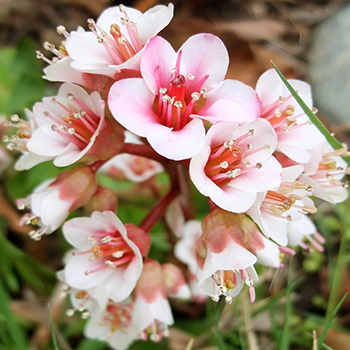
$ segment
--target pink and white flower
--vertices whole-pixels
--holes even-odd
[[[24,170],[29,169],[34,166],[40,163],[51,159],[51,157],[43,156],[35,154],[29,151],[27,147],[27,143],[38,126],[31,111],[25,108],[26,119],[22,119],[16,114],[11,116],[10,120],[4,123],[5,127],[17,129],[16,134],[10,137],[6,135],[3,136],[3,141],[7,143],[7,148],[11,151],[15,150],[21,152],[22,154],[15,164],[15,170]]]
[[[20,210],[24,210],[27,207],[32,212],[24,215],[21,221],[26,224],[37,225],[41,228],[37,230],[31,231],[30,234],[33,239],[39,240],[43,234],[51,233],[61,226],[68,216],[70,212],[86,204],[95,192],[98,186],[94,174],[88,166],[78,166],[63,172],[55,179],[48,180],[36,188],[30,196],[24,199],[17,200],[17,205]]]
[[[84,85],[84,80],[83,73],[74,69],[71,67],[72,59],[68,54],[65,47],[65,41],[62,41],[60,46],[57,48],[52,44],[48,42],[44,42],[44,48],[52,54],[53,54],[53,58],[49,59],[41,52],[37,50],[37,58],[41,59],[49,65],[44,68],[44,78],[50,81],[57,82],[62,82],[73,83],[81,85]],[[57,32],[59,35],[63,35],[66,40],[70,37],[70,32],[69,34],[63,25],[57,27]],[[83,28],[80,27],[76,30],[79,32],[84,32]]]
[[[161,164],[153,160],[144,157],[127,154],[118,154],[102,166],[99,170],[99,172],[107,173],[108,175],[112,176],[119,174],[120,172],[129,180],[138,183],[143,182],[151,178],[164,170]],[[137,137],[131,133],[126,131],[125,134],[125,142],[128,143],[138,144],[142,144],[142,141]]]
[[[126,350],[133,341],[139,338],[139,336],[131,321],[133,307],[133,303],[128,300],[122,303],[116,303],[110,300],[105,308],[100,308],[96,306],[90,313],[90,317],[85,328],[85,335],[89,338],[96,339],[107,342],[112,349],[119,350]]]
[[[260,110],[260,104],[254,91],[249,87],[237,81],[229,80],[223,81],[227,70],[229,60],[227,51],[221,40],[212,34],[198,34],[188,39],[177,53],[166,40],[160,37],[153,38],[146,48],[141,61],[141,68],[142,78],[125,79],[117,82],[112,86],[109,95],[108,105],[115,119],[129,130],[140,136],[145,137],[153,148],[164,157],[175,160],[187,159],[198,153],[203,146],[205,137],[205,129],[201,118],[208,120],[213,123],[222,120],[229,120],[234,123],[244,123],[256,119]]]
[[[114,301],[119,302],[124,300],[131,294],[142,271],[143,264],[142,255],[146,255],[150,246],[150,238],[144,231],[131,224],[124,225],[113,212],[107,211],[103,212],[94,212],[91,217],[83,218],[76,218],[69,221],[63,226],[63,233],[68,242],[74,246],[77,250],[67,264],[65,268],[65,279],[67,284],[74,288],[87,289],[99,286],[104,289],[108,297]]]
[[[166,294],[166,286],[161,265],[156,260],[146,260],[144,264],[144,268],[141,276],[137,283],[134,293],[134,305],[132,319],[132,323],[141,335],[141,339],[146,340],[149,336],[152,341],[159,341],[164,336],[168,336],[168,326],[173,324],[174,321],[169,303]]]
[[[288,226],[288,241],[289,245],[294,246],[299,246],[308,251],[310,250],[310,244],[319,251],[322,252],[324,251],[323,245],[325,241],[324,237],[318,232],[316,226],[308,216],[303,213],[298,219],[290,222]]]
[[[197,249],[199,240],[202,234],[201,221],[197,220],[190,220],[183,224],[182,234],[180,240],[176,244],[174,248],[174,253],[177,258],[183,263],[187,265],[190,272],[194,275],[198,272],[197,253]]]
[[[262,103],[262,109],[260,117],[268,120],[274,129],[278,137],[278,142],[276,150],[281,152],[296,162],[301,163],[307,163],[310,159],[310,150],[321,144],[324,140],[324,136],[319,131],[310,121],[299,105],[295,100],[274,69],[270,69],[261,75],[257,83],[256,90]],[[305,103],[311,108],[312,102],[311,87],[303,81],[291,79],[289,82],[298,93]]]
[[[57,96],[44,98],[42,102],[35,103],[33,110],[35,122],[38,126],[34,131],[27,143],[27,147],[30,152],[37,155],[53,159],[56,166],[68,166],[84,158],[88,162],[104,159],[108,159],[119,151],[123,144],[123,136],[121,131],[109,120],[104,117],[104,102],[98,93],[94,92],[90,95],[83,89],[76,85],[66,83],[62,85]]]
[[[282,182],[279,188],[275,190],[270,190],[258,194],[256,202],[247,212],[250,216],[260,228],[266,237],[271,238],[280,245],[287,246],[288,242],[288,228],[291,222],[295,220],[299,220],[304,213],[315,213],[317,210],[309,197],[312,193],[313,189],[309,184],[298,180],[298,179],[304,168],[300,165],[283,168],[282,175]]]
[[[259,259],[269,266],[279,267],[279,250],[277,246],[263,237],[254,223],[244,215],[240,214],[236,214],[219,209],[215,209],[202,220],[203,233],[197,248],[197,260],[201,271],[197,274],[199,287],[215,301],[218,301],[220,296],[223,295],[227,303],[231,303],[233,297],[239,294],[244,284],[248,284],[251,301],[253,302],[255,298],[254,281],[259,280],[253,265],[258,261],[257,255],[259,251]]]
[[[349,172],[349,169],[346,162],[342,159],[341,155],[345,153],[346,149],[333,150],[327,142],[310,152],[312,156],[309,163],[305,165],[305,172],[300,176],[300,180],[303,181],[313,187],[313,195],[333,204],[339,203],[345,201],[348,197],[347,182],[342,182],[343,177]]]
[[[190,165],[190,175],[194,184],[203,195],[207,196],[218,206],[226,210],[239,213],[245,212],[252,206],[256,199],[257,193],[278,187],[281,181],[282,168],[278,161],[272,156],[277,143],[276,134],[268,122],[260,119],[253,122],[237,126],[231,123],[222,122],[211,126],[207,134],[206,143],[201,152],[192,159]]]
[[[112,78],[117,78],[117,74],[122,70],[126,69],[131,70],[139,70],[141,56],[148,41],[169,24],[173,16],[173,4],[167,6],[159,5],[150,9],[143,14],[138,10],[121,5],[108,8],[101,14],[96,23],[92,19],[88,20],[90,32],[72,32],[66,43],[66,48],[69,55],[73,61],[71,65],[74,69],[89,73],[96,74],[106,75]]]

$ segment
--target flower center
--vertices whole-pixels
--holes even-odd
[[[277,134],[281,133],[285,133],[289,132],[292,128],[301,127],[306,125],[310,125],[309,121],[300,122],[298,119],[305,118],[305,114],[294,115],[295,110],[295,106],[287,103],[292,97],[292,94],[287,97],[283,97],[281,96],[274,102],[269,106],[264,107],[261,114],[261,117],[267,120],[275,130]],[[312,112],[316,113],[317,111],[314,107]]]
[[[350,167],[345,168],[337,165],[337,160],[333,157],[338,156],[348,156],[347,148],[343,148],[330,152],[324,154],[317,170],[315,174],[307,175],[319,183],[324,189],[337,187],[341,187],[348,188],[348,181],[343,182],[339,180],[346,174],[349,175],[350,173]]]
[[[118,305],[112,302],[107,305],[105,312],[103,316],[103,322],[109,325],[109,330],[113,333],[118,330],[127,331],[129,328],[131,322],[132,304],[124,305]]]
[[[87,236],[86,239],[90,241],[94,246],[90,249],[76,254],[93,254],[90,258],[91,261],[94,261],[101,258],[105,265],[97,269],[84,272],[87,275],[91,273],[99,271],[106,268],[114,268],[121,267],[126,265],[133,259],[135,255],[133,251],[128,244],[120,234],[118,231],[111,233],[97,233]]]
[[[34,126],[29,121],[22,119],[16,114],[11,116],[10,121],[6,121],[4,124],[5,127],[9,127],[17,129],[16,134],[9,137],[8,135],[4,135],[2,141],[8,143],[7,147],[10,151],[15,150],[24,151],[28,151],[27,146],[26,147],[27,142],[30,138],[32,133],[32,129]]]
[[[170,79],[168,87],[159,87],[159,94],[155,99],[153,109],[159,120],[159,123],[176,131],[181,129],[191,121],[190,115],[196,113],[205,101],[207,90],[202,86],[209,77],[210,76],[206,75],[200,79],[195,86],[191,83],[195,78],[193,74],[188,74],[187,77],[180,73],[180,66],[182,51],[179,51],[177,58],[176,67],[172,68],[170,72]],[[154,72],[158,81],[159,79],[158,66]],[[156,85],[160,86],[160,82]]]
[[[232,298],[229,294],[229,291],[235,288],[239,284],[238,279],[240,279],[249,287],[249,291],[251,302],[254,302],[255,298],[255,294],[254,283],[253,279],[250,277],[248,271],[245,269],[242,270],[238,269],[231,270],[220,270],[216,272],[212,275],[212,279],[218,288],[218,294],[215,294],[211,297],[213,301],[218,302],[221,295],[225,297],[225,303],[232,304]]]
[[[47,111],[44,112],[44,116],[50,119],[55,123],[51,125],[51,130],[58,133],[61,137],[74,144],[80,149],[84,149],[90,142],[91,137],[94,135],[99,124],[101,118],[94,113],[81,101],[68,92],[67,97],[68,101],[66,105],[60,102],[55,98],[51,99],[52,103],[60,106],[65,114],[53,115]]]
[[[266,144],[262,147],[253,148],[253,145],[247,142],[247,138],[255,136],[255,129],[251,129],[246,133],[236,139],[232,139],[220,145],[215,145],[211,147],[211,153],[205,168],[205,173],[217,186],[222,187],[226,185],[239,176],[247,172],[254,167],[261,169],[262,164],[257,162],[254,166],[247,160],[245,158],[255,153],[264,149],[267,150],[272,146]]]
[[[128,60],[141,50],[143,47],[137,28],[136,23],[131,21],[127,13],[125,6],[119,5],[120,10],[124,16],[120,19],[121,25],[124,25],[128,34],[129,39],[123,34],[118,24],[114,23],[111,24],[109,34],[105,31],[94,22],[94,20],[90,19],[88,21],[89,28],[96,36],[98,43],[102,44],[105,49],[108,53],[114,64],[119,65]]]

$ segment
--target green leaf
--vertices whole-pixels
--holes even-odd
[[[341,306],[345,300],[348,294],[349,293],[346,293],[339,302],[329,317],[328,317],[324,327],[320,335],[317,340],[317,344],[319,348],[320,348],[332,323]]]
[[[319,130],[325,137],[331,146],[335,149],[340,149],[344,147],[335,137],[330,134],[330,133],[324,125],[305,103],[302,99],[287,80],[273,62],[271,60],[271,63],[279,76],[292,95],[309,118],[311,121]],[[350,158],[344,158],[348,165],[350,165]]]
[[[51,334],[52,338],[53,350],[60,350],[58,346],[58,345],[55,332],[54,325],[52,320],[51,311],[49,307],[48,306],[49,317],[49,321]]]
[[[10,299],[2,283],[0,283],[0,315],[4,315],[3,316],[6,322],[2,322],[4,327],[5,327],[9,334],[13,345],[10,349],[16,350],[20,350],[27,349],[27,346],[23,332],[12,312],[10,308]]]

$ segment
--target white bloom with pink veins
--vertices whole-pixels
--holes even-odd
[[[92,19],[88,20],[90,32],[72,32],[70,37],[66,40],[66,48],[69,55],[73,61],[71,65],[75,69],[89,73],[106,75],[112,78],[118,78],[115,75],[124,69],[139,70],[142,53],[149,40],[159,33],[162,29],[168,25],[173,16],[173,4],[167,6],[159,5],[150,9],[143,14],[139,11],[122,5],[108,8],[101,14],[96,23]]]
[[[208,131],[205,145],[200,153],[192,158],[190,165],[190,175],[194,184],[203,195],[207,196],[218,206],[226,210],[239,213],[245,212],[252,206],[256,199],[257,193],[276,188],[280,185],[282,168],[278,161],[272,155],[277,143],[277,137],[271,126],[264,120],[260,119],[253,122],[237,126],[231,123],[224,122],[215,124]]]
[[[320,132],[310,121],[299,105],[292,96],[287,88],[274,69],[270,69],[261,75],[257,83],[256,90],[261,101],[262,105],[262,111],[260,117],[268,120],[276,132],[278,137],[278,142],[276,150],[281,152],[296,162],[301,163],[307,163],[310,159],[310,155],[309,151],[324,141],[324,137]],[[312,102],[311,87],[306,83],[302,81],[293,79],[288,81],[298,93],[305,103],[311,108]]]
[[[168,326],[174,323],[170,305],[166,293],[166,286],[161,265],[156,260],[146,260],[144,264],[144,268],[141,276],[137,283],[134,293],[134,305],[132,318],[132,322],[134,326],[138,331],[142,339],[146,340],[149,336],[152,341],[159,341],[164,336],[168,336]]]
[[[312,201],[309,197],[312,193],[313,188],[308,184],[301,181],[297,180],[305,167],[299,165],[283,168],[282,175],[282,182],[279,188],[258,194],[257,199],[253,206],[246,212],[256,223],[260,228],[266,237],[271,237],[274,241],[283,246],[288,245],[288,240],[287,233],[289,225],[292,221],[297,220],[305,213],[315,213],[316,209]]]
[[[342,159],[341,155],[347,153],[345,148],[334,151],[328,143],[324,143],[322,146],[312,150],[311,154],[312,156],[309,163],[305,165],[305,172],[301,175],[300,180],[303,181],[313,187],[313,195],[333,204],[345,201],[348,197],[347,182],[342,182],[343,177],[350,172],[346,162]]]
[[[118,81],[112,86],[109,94],[108,105],[115,119],[125,127],[139,136],[146,137],[150,144],[158,153],[167,158],[175,160],[187,159],[198,153],[204,145],[205,129],[201,118],[208,120],[213,123],[222,120],[229,120],[234,123],[245,123],[256,119],[259,113],[261,105],[254,90],[244,84],[237,81],[229,80],[223,81],[226,73],[229,61],[227,50],[221,40],[212,34],[199,34],[189,38],[183,45],[177,54],[167,41],[160,37],[153,38],[147,46],[141,61],[141,73],[143,78],[131,78]]]
[[[32,211],[24,215],[22,219],[22,223],[41,226],[38,230],[29,232],[33,239],[39,240],[43,234],[51,233],[61,226],[68,216],[70,212],[86,204],[98,188],[95,175],[88,166],[77,166],[60,173],[56,180],[52,179],[46,181],[36,188],[32,194],[26,198],[17,200],[17,205],[20,210],[24,210],[26,207]]]
[[[62,85],[57,96],[44,98],[42,102],[35,103],[33,110],[35,121],[38,126],[34,131],[27,143],[27,147],[29,151],[35,154],[53,159],[56,166],[67,166],[72,164],[84,157],[89,160],[103,159],[114,148],[107,144],[116,138],[115,133],[104,115],[104,102],[98,93],[94,92],[90,95],[83,89],[76,85],[67,83]],[[108,125],[109,127],[109,137],[104,137],[105,147],[101,154],[101,146],[95,154],[97,140],[101,139],[106,134]]]
[[[147,254],[150,244],[150,238],[146,233],[130,224],[124,225],[113,212],[107,211],[103,212],[94,212],[89,218],[76,218],[66,222],[63,228],[64,235],[68,242],[74,246],[78,250],[68,262],[65,268],[65,280],[68,285],[74,288],[85,289],[89,289],[98,286],[103,287],[109,298],[116,302],[123,301],[131,294],[142,271],[143,262],[142,258],[142,254]]]
[[[116,171],[121,171],[128,180],[138,183],[143,182],[151,178],[164,170],[161,164],[153,160],[144,157],[127,154],[118,154],[102,166],[98,171],[101,172],[106,173],[113,177],[113,173]],[[125,134],[125,142],[135,144],[143,144],[141,140],[138,137],[131,133],[126,131]]]
[[[61,82],[74,83],[84,85],[83,73],[74,69],[71,67],[72,59],[68,54],[65,47],[65,41],[62,41],[58,49],[52,44],[48,42],[44,42],[44,48],[52,53],[54,56],[51,60],[45,57],[43,53],[37,50],[37,58],[41,59],[49,65],[44,68],[44,78],[50,81],[57,82]],[[64,36],[66,40],[70,37],[70,33],[67,32],[64,26],[57,26],[57,33]],[[84,28],[78,27],[77,32],[84,32]]]
[[[260,232],[254,223],[244,215],[228,212],[218,208],[213,211],[204,218],[202,223],[203,233],[197,246],[197,259],[200,270],[197,274],[199,287],[215,301],[218,301],[220,296],[223,295],[227,303],[231,303],[232,299],[240,292],[244,284],[248,285],[251,301],[253,302],[255,298],[255,290],[253,286],[254,282],[258,280],[257,275],[253,266],[257,261],[268,266],[279,267],[279,250],[276,244],[266,239]]]

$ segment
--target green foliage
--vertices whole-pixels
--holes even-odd
[[[42,69],[41,62],[37,59],[35,53],[36,45],[31,39],[27,38],[20,43],[17,48],[5,48],[0,51],[0,112],[7,115],[15,113],[23,113],[23,109],[29,107],[43,97],[48,90],[46,82],[42,78]]]

